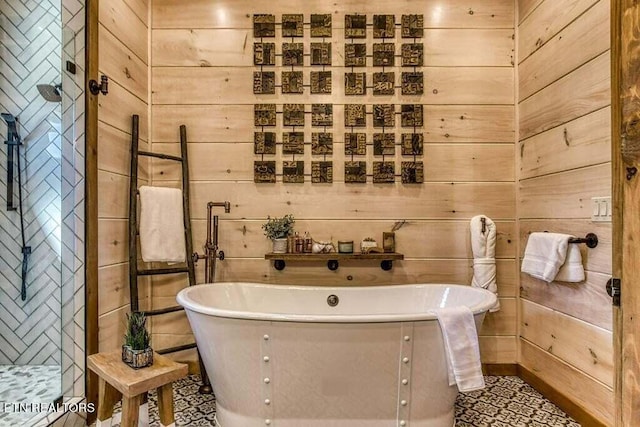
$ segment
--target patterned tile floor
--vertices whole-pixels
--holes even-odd
[[[32,426],[47,414],[36,412],[20,412],[4,411],[6,403],[51,403],[61,395],[61,366],[33,365],[0,365],[0,412],[0,427]]]
[[[484,390],[462,394],[460,393],[456,403],[456,427],[579,427],[581,426],[518,377],[508,376],[486,376],[486,386]],[[214,426],[215,401],[212,395],[202,395],[198,394],[199,376],[192,376],[174,383],[176,426]],[[158,396],[153,392],[149,396],[150,427],[160,426],[156,404]]]

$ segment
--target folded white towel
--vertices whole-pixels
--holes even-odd
[[[464,392],[485,388],[484,378],[482,372],[478,338],[474,317],[470,309],[465,306],[440,308],[436,312],[444,341],[449,375],[449,385],[457,384],[459,391]]]
[[[140,218],[140,242],[142,258],[144,262],[165,262],[176,263],[185,262],[186,252],[184,229],[184,221],[182,191],[178,189],[159,187],[141,186],[139,190],[141,207]]]
[[[533,232],[529,237],[522,262],[521,271],[541,280],[548,282],[552,282],[555,278],[560,268],[564,263],[567,255],[568,241],[572,236],[566,234],[539,232]]]
[[[497,295],[498,293],[496,278],[495,249],[496,241],[496,227],[494,222],[489,218],[483,215],[479,215],[472,218],[470,222],[471,243],[474,259],[473,268],[474,272],[471,285],[475,287],[480,287],[489,290]],[[496,299],[496,304],[488,311],[493,312],[500,310],[500,302]],[[483,218],[484,220],[484,233],[483,230]]]
[[[564,263],[560,268],[555,278],[556,281],[569,282],[576,283],[585,281],[585,275],[580,248],[580,245],[576,244],[568,244],[568,247],[566,259]]]

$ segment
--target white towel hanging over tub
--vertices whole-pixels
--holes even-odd
[[[443,338],[447,360],[449,386],[457,384],[459,391],[464,392],[472,391],[484,388],[485,384],[482,371],[477,331],[474,316],[471,310],[465,306],[438,308],[436,313]]]
[[[141,254],[144,262],[157,262],[180,263],[186,261],[186,250],[184,230],[184,220],[182,191],[179,189],[160,187],[141,186],[139,189],[141,210],[140,211],[140,238]]]
[[[483,215],[479,215],[472,218],[470,222],[471,242],[474,259],[473,268],[474,272],[472,280],[472,286],[486,289],[498,295],[496,279],[495,247],[496,243],[496,227],[494,222],[489,218]],[[500,310],[500,302],[496,299],[496,304],[488,311],[493,312]]]

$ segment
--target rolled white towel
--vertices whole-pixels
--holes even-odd
[[[489,218],[483,215],[479,215],[472,218],[470,222],[470,231],[473,256],[474,256],[472,286],[486,289],[497,295],[498,291],[496,279],[495,249],[497,233],[495,223]],[[500,310],[500,303],[497,299],[495,305],[488,311],[495,312]]]

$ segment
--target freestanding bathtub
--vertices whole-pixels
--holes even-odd
[[[325,287],[270,285],[253,283],[215,283],[186,288],[177,295],[177,302],[184,306],[217,399],[217,421],[221,427],[384,427],[401,426],[424,427],[451,427],[454,422],[454,407],[458,387],[449,385],[443,340],[433,309],[466,304],[473,312],[478,330],[486,312],[495,302],[495,294],[484,290],[460,285],[424,284],[370,287]]]

